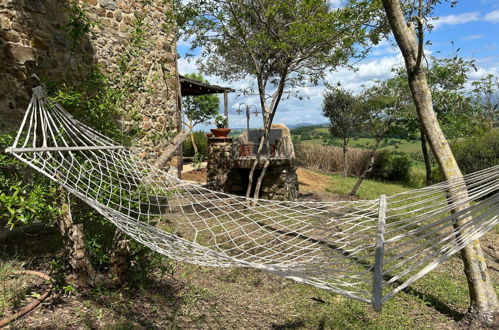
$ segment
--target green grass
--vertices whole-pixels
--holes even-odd
[[[327,127],[301,127],[303,128],[293,129],[291,132],[295,140],[298,139],[300,143],[307,145],[342,145],[342,140],[340,139],[332,138]],[[384,142],[390,144],[382,146],[380,150],[396,151],[408,153],[418,152],[421,149],[419,141],[410,141],[403,139],[389,138]],[[349,143],[349,147],[354,148],[363,148],[368,149],[374,146],[375,142],[375,138],[352,138]]]
[[[378,199],[380,194],[392,195],[409,190],[410,188],[400,184],[376,181],[375,180],[364,180],[357,193],[358,197],[362,199]],[[344,177],[338,174],[330,174],[331,182],[331,187],[326,191],[328,192],[340,195],[348,195],[358,178],[348,177]]]

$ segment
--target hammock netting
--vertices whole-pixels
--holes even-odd
[[[36,87],[14,144],[8,151],[17,158],[58,183],[97,210],[121,230],[139,242],[164,255],[182,261],[205,266],[257,268],[372,304],[379,309],[381,304],[498,224],[499,198],[499,165],[460,178],[427,187],[373,200],[326,202],[295,202],[260,200],[256,203],[242,197],[206,189],[198,185],[187,183],[139,159],[129,150],[75,119],[59,105],[47,98],[41,87]]]

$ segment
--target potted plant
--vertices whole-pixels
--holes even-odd
[[[215,124],[217,128],[215,129],[211,129],[211,131],[215,137],[227,137],[231,129],[227,128],[228,124],[228,118],[225,116],[218,114],[220,115],[215,116],[214,119]]]

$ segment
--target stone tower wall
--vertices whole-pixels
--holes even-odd
[[[32,82],[29,78],[34,72],[45,81],[76,84],[82,81],[93,67],[99,66],[105,74],[118,80],[137,78],[142,80],[142,86],[128,96],[127,111],[134,112],[133,116],[123,118],[124,127],[135,125],[138,132],[136,143],[141,157],[145,159],[154,159],[161,150],[164,141],[170,139],[177,129],[178,115],[176,110],[177,84],[175,67],[176,51],[176,41],[172,26],[168,22],[168,15],[171,11],[171,2],[162,0],[81,0],[77,1],[87,17],[94,22],[90,33],[85,33],[74,43],[67,27],[72,15],[70,2],[63,0],[0,0],[0,132],[12,131],[19,125],[30,99]],[[132,43],[138,22],[141,24],[143,44],[139,56],[131,61],[132,72],[120,73],[120,57]]]

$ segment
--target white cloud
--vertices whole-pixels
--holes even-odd
[[[481,17],[479,12],[465,12],[467,13],[455,14],[457,15],[451,14],[452,15],[443,16],[430,20],[429,23],[433,26],[435,30],[445,25],[457,25],[480,20]]]
[[[495,10],[485,15],[483,19],[486,21],[494,23],[499,23],[499,10]]]
[[[461,40],[465,41],[469,41],[474,40],[481,39],[485,36],[481,34],[473,34],[475,35],[470,35],[462,37]]]

